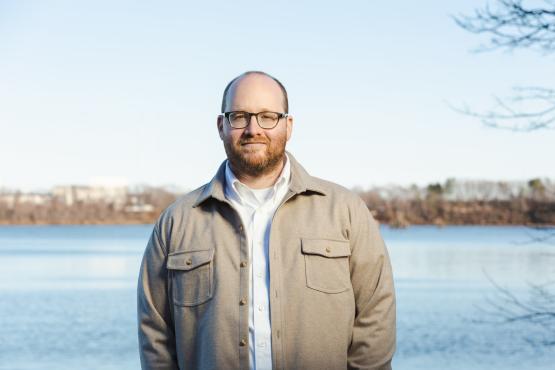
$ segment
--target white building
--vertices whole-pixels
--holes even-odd
[[[68,186],[57,186],[52,189],[53,196],[61,200],[64,204],[69,205],[79,202],[85,203],[104,202],[113,204],[117,207],[121,207],[125,204],[128,192],[127,186],[92,186],[70,185]]]

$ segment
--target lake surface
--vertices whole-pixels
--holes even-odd
[[[555,281],[555,245],[546,243],[529,243],[535,232],[523,227],[472,227],[462,226],[441,228],[421,226],[398,230],[381,228],[393,263],[397,295],[398,344],[394,362],[394,369],[443,369],[555,369],[555,344],[546,344],[555,340],[555,331],[530,322],[498,323],[489,302],[499,303],[501,298],[492,281],[524,300],[530,292],[529,283],[541,284]],[[103,370],[123,370],[140,369],[137,344],[135,287],[142,253],[152,229],[151,225],[135,226],[0,226],[0,370]]]

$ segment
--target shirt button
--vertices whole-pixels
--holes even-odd
[[[243,261],[240,263],[240,267],[246,267],[247,266],[247,262]]]
[[[243,347],[246,346],[247,342],[246,339],[241,339],[239,343],[239,346]]]
[[[261,278],[263,274],[261,272],[257,272],[256,275],[257,277]]]
[[[263,309],[263,306],[259,305],[258,308],[259,311],[263,311],[264,307]]]
[[[241,306],[242,306],[246,304],[246,299],[244,298],[242,298],[239,303]]]
[[[241,225],[239,225],[239,231],[243,231],[243,226]]]

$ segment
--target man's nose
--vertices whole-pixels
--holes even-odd
[[[245,131],[249,133],[253,136],[255,136],[258,134],[262,134],[263,130],[259,125],[256,116],[254,114],[250,116],[250,120],[245,128]]]

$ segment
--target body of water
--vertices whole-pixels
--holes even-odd
[[[393,367],[400,370],[496,369],[553,369],[555,361],[555,332],[537,323],[523,321],[500,323],[498,309],[509,308],[495,284],[521,299],[528,299],[531,284],[546,284],[555,280],[555,245],[531,242],[535,233],[524,227],[443,227],[417,226],[399,230],[383,228],[383,235],[389,250],[394,270],[397,296],[398,344]],[[136,282],[143,251],[152,229],[151,225],[139,226],[0,226],[0,370],[132,370],[139,369],[136,318]]]

